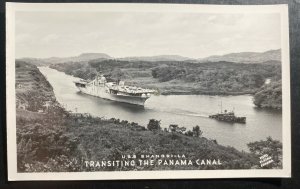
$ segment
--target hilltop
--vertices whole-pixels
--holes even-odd
[[[139,56],[134,57],[130,57],[118,58],[118,60],[129,61],[147,61],[151,62],[164,61],[194,61],[194,59],[177,55],[159,55],[157,56],[143,56],[137,57]]]
[[[264,52],[247,52],[233,53],[222,55],[211,56],[204,58],[196,60],[201,63],[210,62],[214,62],[223,61],[239,63],[245,63],[249,64],[249,63],[253,64],[258,63],[267,63],[280,64],[281,60],[281,50],[279,49],[277,50],[272,50]]]
[[[21,58],[16,60],[21,61],[22,61],[34,64],[39,66],[43,65],[56,64],[68,62],[87,62],[91,60],[100,59],[109,59],[113,58],[104,53],[83,53],[77,56],[67,57],[59,57],[41,58]]]

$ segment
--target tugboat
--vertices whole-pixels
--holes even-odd
[[[209,118],[215,119],[219,121],[229,122],[234,123],[240,123],[245,124],[246,122],[246,117],[239,117],[235,116],[234,111],[230,111],[224,110],[224,112],[222,111],[222,107],[221,109],[221,113],[213,114],[214,115],[209,115]]]

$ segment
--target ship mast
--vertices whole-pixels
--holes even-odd
[[[221,112],[220,113],[224,112],[222,110],[222,102],[221,100],[219,107],[220,105]]]
[[[222,109],[222,100],[221,103],[221,114],[223,112]]]

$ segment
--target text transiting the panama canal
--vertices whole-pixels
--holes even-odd
[[[222,163],[220,159],[200,159],[195,158],[191,159],[187,158],[186,155],[182,154],[176,154],[178,155],[170,154],[164,154],[156,155],[144,154],[138,155],[132,154],[134,155],[121,155],[120,159],[112,160],[85,160],[84,163],[86,167],[94,168],[101,167],[123,167],[146,166],[211,166],[209,165],[214,166],[222,165]]]

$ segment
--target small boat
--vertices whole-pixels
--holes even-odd
[[[214,115],[209,115],[209,118],[215,119],[219,121],[229,122],[234,123],[240,123],[245,124],[246,122],[246,117],[239,117],[235,116],[235,114],[233,110],[231,111],[224,110],[224,113],[222,110],[222,104],[221,107],[221,113],[213,114]]]
[[[213,115],[209,115],[209,118],[215,119],[219,121],[229,122],[236,123],[241,123],[245,124],[246,122],[246,117],[239,117],[235,116],[234,112],[233,111],[229,112],[226,111],[226,110],[222,113],[215,114]]]

